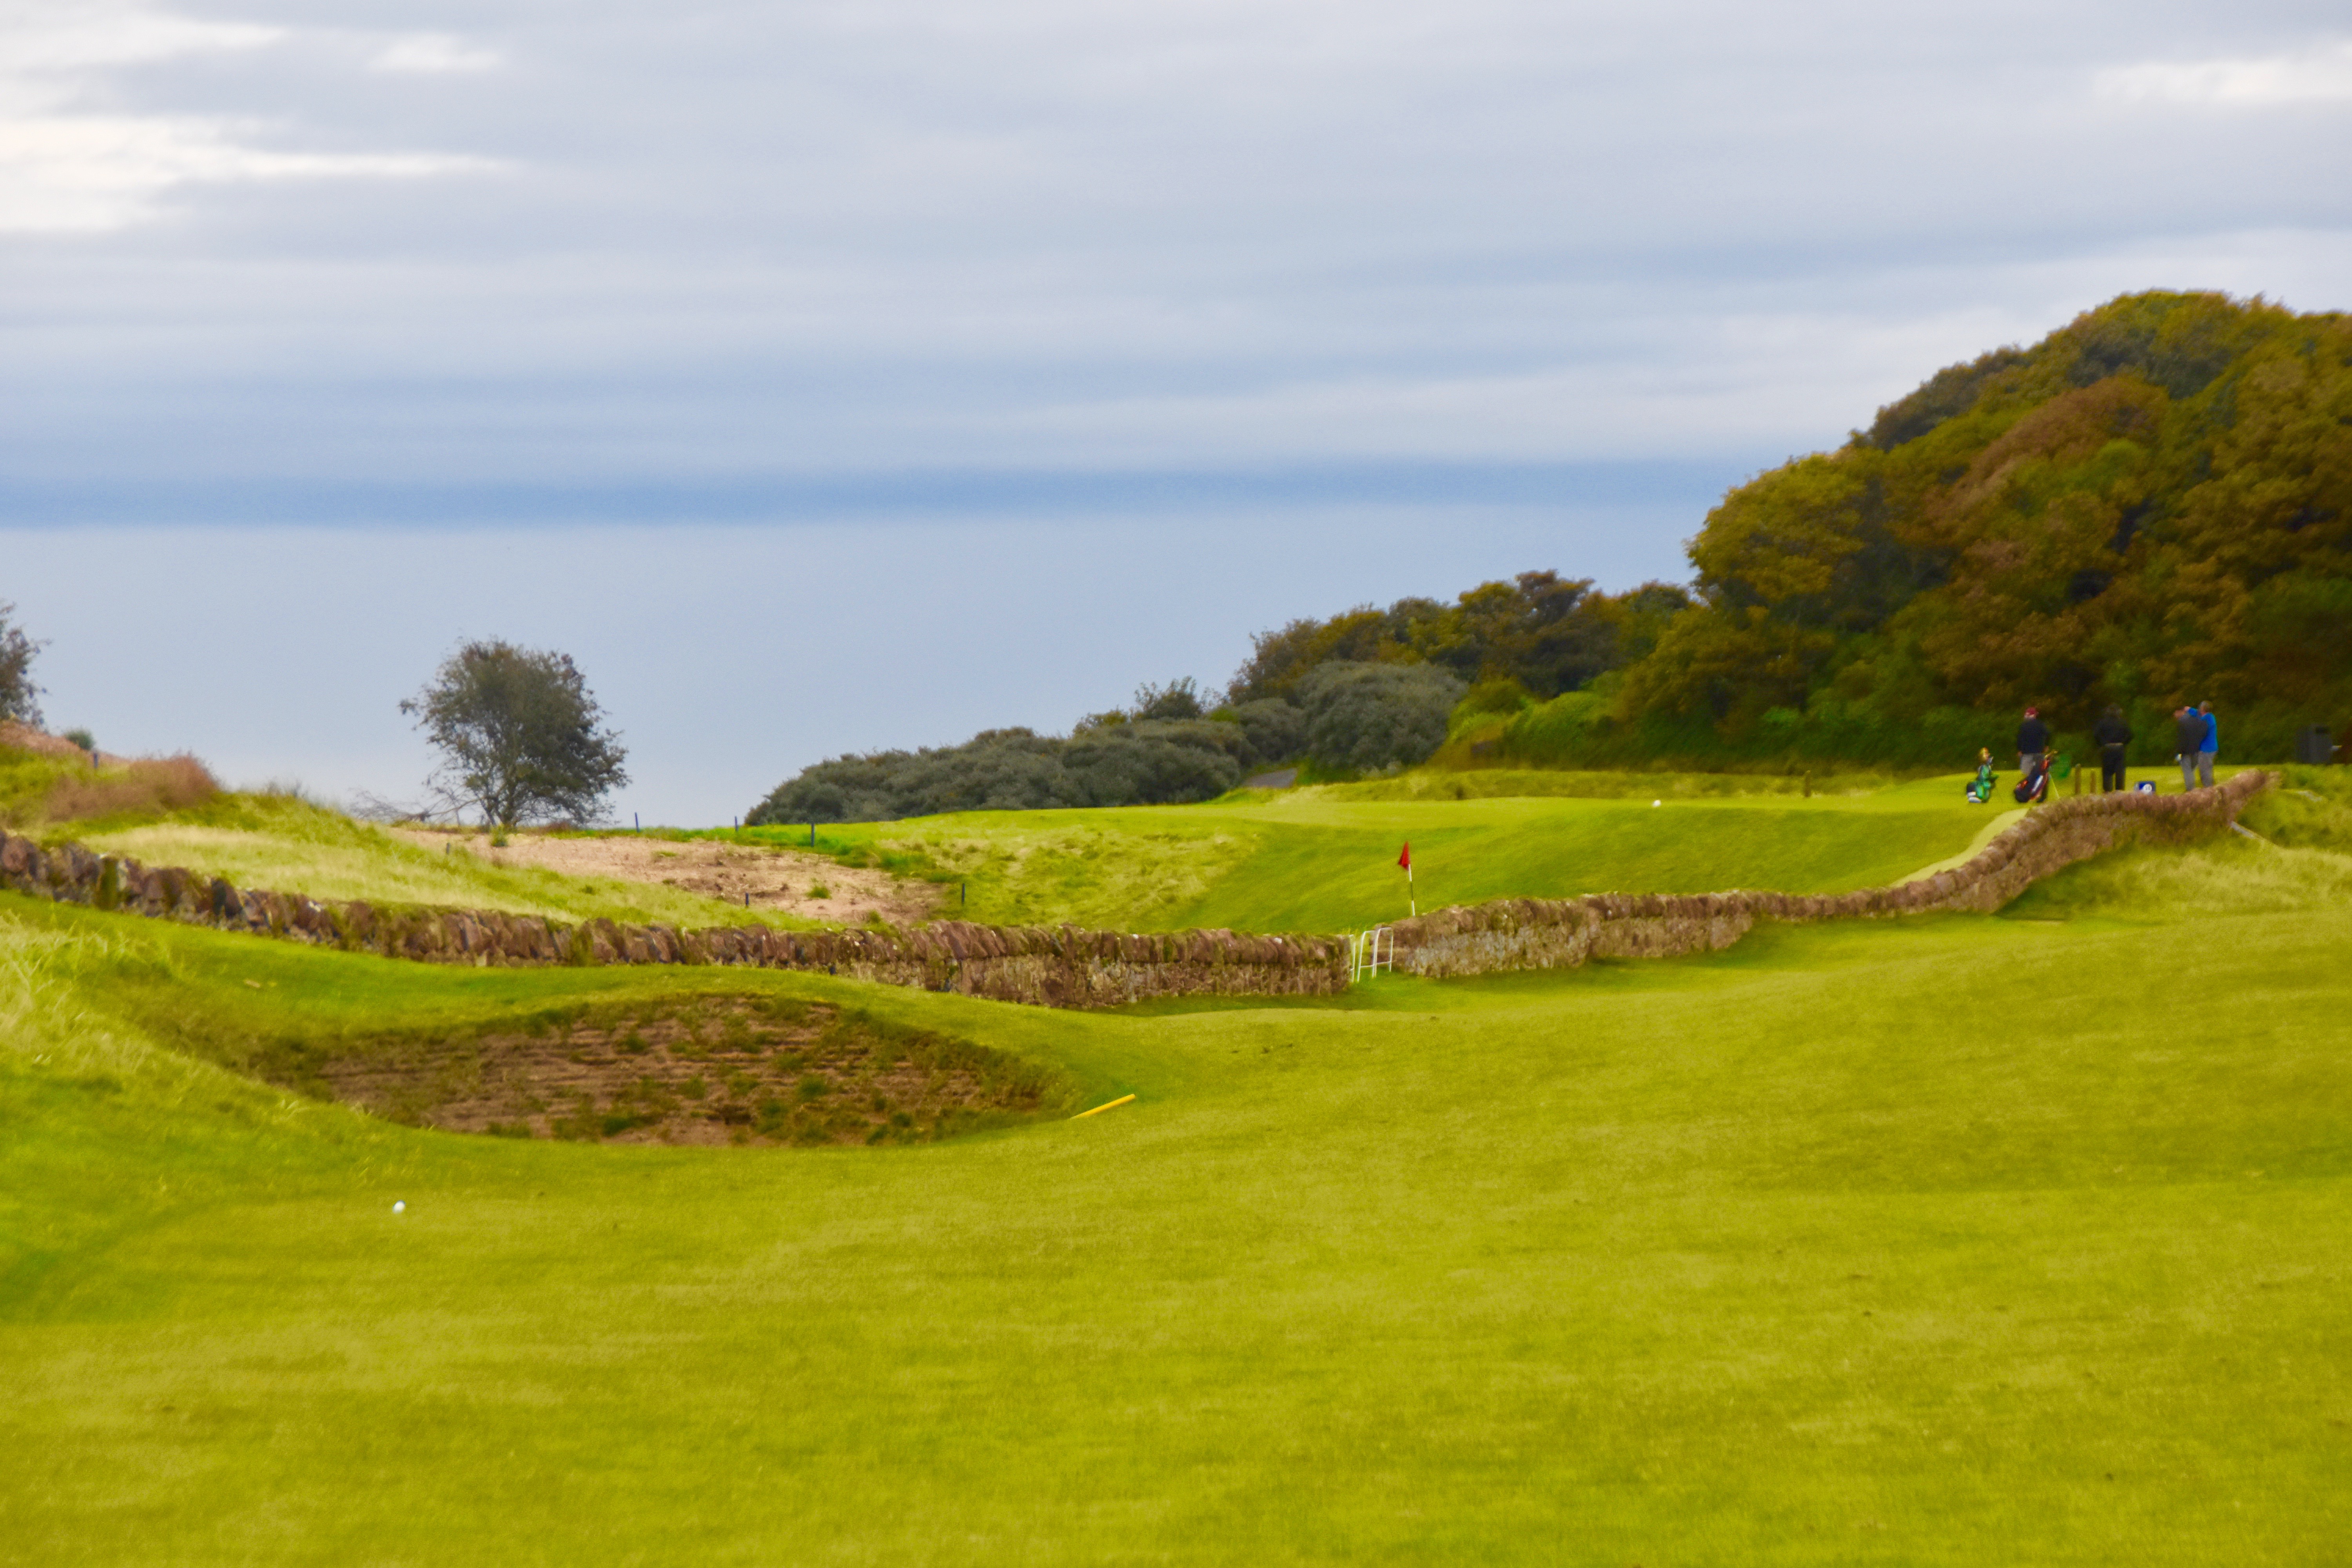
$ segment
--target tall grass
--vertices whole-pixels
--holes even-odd
[[[2337,909],[2352,906],[2352,769],[2296,767],[2285,770],[2284,786],[2259,795],[2240,818],[2252,837],[2233,833],[2180,849],[2137,849],[2084,863],[2032,889],[2011,908],[2013,914],[2043,917],[2102,915],[2133,919],[2171,919]]]
[[[218,782],[200,761],[186,752],[167,757],[135,760],[122,768],[61,776],[51,787],[45,803],[44,817],[52,825],[126,815],[181,811],[210,800],[221,792]]]

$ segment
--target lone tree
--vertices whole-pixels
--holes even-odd
[[[442,753],[444,763],[427,783],[453,809],[478,804],[488,824],[504,828],[534,819],[594,820],[603,815],[604,795],[625,783],[625,752],[615,733],[599,726],[601,711],[569,655],[521,648],[501,640],[466,642],[442,664],[431,686],[400,705]]]
[[[43,645],[10,622],[16,607],[12,603],[0,602],[0,721],[15,721],[38,730],[44,720],[37,700],[40,689],[30,679],[30,665]]]

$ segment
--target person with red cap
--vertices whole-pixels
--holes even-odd
[[[2043,759],[2051,742],[2051,731],[2040,716],[2037,708],[2029,706],[2024,710],[2023,721],[2016,734],[2016,747],[2019,756],[2021,773],[2030,773],[2036,763]]]

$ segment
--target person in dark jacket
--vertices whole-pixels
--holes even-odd
[[[2182,773],[2184,792],[2196,789],[2199,757],[2205,742],[2207,728],[2205,718],[2194,705],[2184,705],[2175,712],[2177,753]]]
[[[2050,746],[2051,735],[2048,727],[2039,715],[2038,709],[2029,706],[2024,711],[2023,721],[2016,735],[2016,747],[2019,756],[2021,773],[2028,771],[2036,759],[2040,759]]]
[[[2110,705],[2095,728],[2094,738],[2101,749],[2102,772],[2101,793],[2126,789],[2126,749],[2133,736],[2119,707]]]

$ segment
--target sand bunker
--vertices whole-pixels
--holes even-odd
[[[877,911],[892,923],[909,923],[932,918],[941,902],[941,889],[934,884],[898,878],[880,869],[842,867],[823,855],[707,840],[681,841],[619,835],[583,838],[514,833],[505,847],[493,848],[484,834],[396,828],[400,837],[436,850],[453,842],[492,865],[546,868],[568,876],[633,880],[674,887],[744,908],[782,910],[813,920],[855,924]]]

